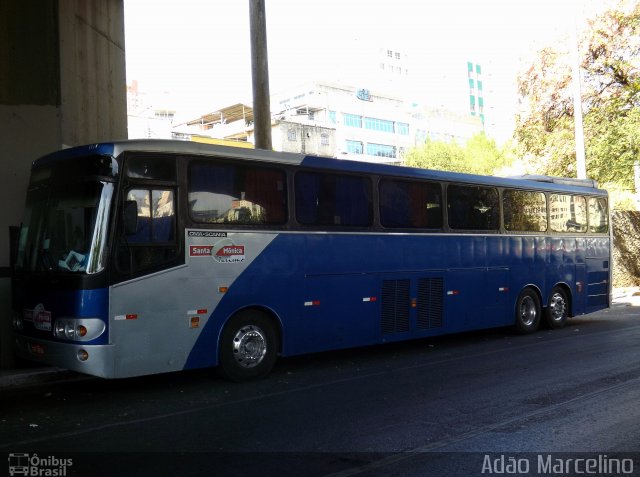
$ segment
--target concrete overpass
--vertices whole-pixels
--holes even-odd
[[[0,369],[12,366],[10,331],[10,250],[9,227],[20,225],[31,163],[37,157],[63,147],[108,140],[127,139],[124,16],[123,0],[1,0],[0,5],[0,164],[0,345]]]

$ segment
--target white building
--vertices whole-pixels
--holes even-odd
[[[275,150],[381,163],[401,164],[406,150],[423,143],[427,139],[464,142],[483,128],[480,118],[474,118],[467,114],[456,114],[441,110],[430,110],[373,89],[323,82],[314,82],[271,97],[272,121],[272,143]],[[196,118],[179,127],[180,133],[188,133],[227,140],[253,142],[253,111],[250,106],[239,103]]]

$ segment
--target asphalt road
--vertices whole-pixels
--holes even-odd
[[[112,381],[93,378],[5,390],[0,398],[0,452],[75,458],[66,475],[334,475],[487,475],[489,462],[495,472],[501,463],[528,464],[529,475],[538,475],[540,458],[545,469],[567,470],[562,476],[581,472],[566,459],[600,459],[600,475],[640,475],[640,307],[619,304],[604,312],[571,320],[565,329],[521,336],[504,329],[281,360],[267,380],[241,384],[227,383],[207,370]],[[633,472],[608,473],[612,460],[623,461]],[[549,467],[555,461],[562,467]]]

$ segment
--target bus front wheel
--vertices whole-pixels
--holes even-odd
[[[566,323],[569,311],[569,303],[567,294],[563,288],[555,286],[550,295],[545,312],[545,322],[546,326],[552,329],[562,328]]]
[[[521,292],[516,303],[515,317],[517,331],[524,334],[535,332],[539,327],[541,316],[541,307],[540,300],[536,292],[529,288],[527,288]]]
[[[265,377],[272,369],[276,361],[278,352],[278,334],[271,320],[259,311],[252,310],[243,312],[231,318],[223,330],[219,346],[219,369],[224,378],[239,382]]]

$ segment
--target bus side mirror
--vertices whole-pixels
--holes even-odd
[[[128,200],[124,202],[123,216],[124,230],[126,235],[134,235],[137,233],[138,225],[138,208],[136,200]]]

